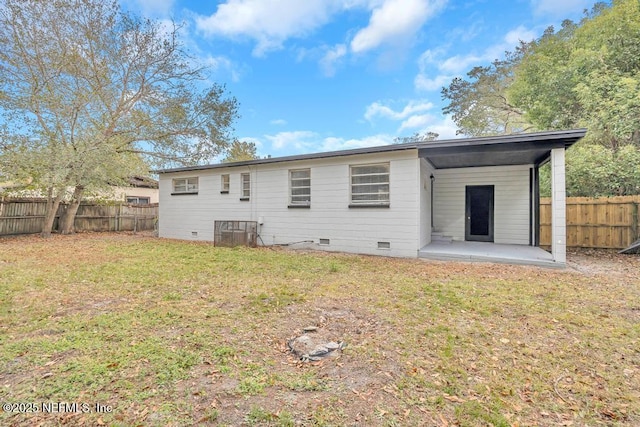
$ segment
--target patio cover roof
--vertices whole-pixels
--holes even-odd
[[[585,135],[587,129],[579,129],[567,131],[556,131],[465,139],[422,143],[419,149],[419,156],[427,159],[436,169],[487,166],[533,164],[540,165],[548,161],[552,148],[568,148]]]
[[[415,142],[337,151],[259,159],[254,160],[207,165],[201,165],[158,170],[154,173],[165,173],[211,169],[315,159],[338,157],[362,154],[379,153],[417,149],[420,157],[427,159],[436,169],[487,166],[529,164],[539,165],[548,160],[552,148],[568,148],[585,135],[587,129],[577,129],[573,130],[551,131],[532,133],[424,142]]]

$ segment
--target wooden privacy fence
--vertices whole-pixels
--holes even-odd
[[[76,231],[136,231],[153,230],[157,221],[158,211],[158,205],[137,205],[121,204],[105,205],[92,202],[82,202],[79,206],[74,225]],[[46,205],[46,200],[40,199],[9,199],[0,201],[0,235],[12,235],[40,233],[42,230]],[[67,204],[61,204],[57,212],[54,224],[54,230],[58,229],[58,219],[67,207]]]
[[[640,220],[639,216],[640,200],[640,196],[628,196],[601,198],[566,198],[567,247],[600,248],[624,249],[640,237]],[[551,246],[551,202],[549,198],[541,198],[540,205],[540,246]]]

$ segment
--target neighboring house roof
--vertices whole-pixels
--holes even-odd
[[[246,166],[304,160],[328,158],[365,154],[392,152],[407,150],[419,150],[419,156],[427,159],[436,169],[449,168],[525,164],[534,164],[539,165],[547,161],[552,148],[568,148],[586,134],[586,129],[567,130],[482,137],[436,141],[416,142],[346,150],[260,159],[245,161],[206,165],[192,166],[158,170],[154,173],[166,173]]]
[[[128,178],[128,182],[131,187],[145,188],[149,188],[158,189],[158,181],[154,179],[149,177],[139,176],[132,176]]]

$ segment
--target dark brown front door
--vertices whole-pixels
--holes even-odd
[[[485,185],[483,186],[466,186],[466,203],[465,240],[470,241],[494,242],[494,186]]]

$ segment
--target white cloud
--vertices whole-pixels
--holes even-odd
[[[245,37],[255,40],[257,44],[254,50],[254,55],[261,56],[268,51],[281,48],[284,41],[291,37],[301,37],[320,27],[328,22],[332,14],[342,6],[339,1],[313,0],[273,0],[269,1],[259,0],[228,0],[218,6],[217,11],[209,17],[200,17],[196,18],[197,27],[207,35],[220,35],[228,37]]]
[[[276,156],[334,151],[360,148],[378,146],[393,144],[395,135],[381,134],[358,138],[322,137],[318,133],[310,131],[292,131],[290,132],[282,132],[275,135],[266,135],[262,138],[245,137],[240,140],[255,143],[261,156],[270,155]]]
[[[365,118],[370,121],[377,117],[385,118],[393,121],[400,122],[397,132],[398,135],[405,134],[435,132],[439,134],[441,139],[455,138],[456,127],[450,118],[436,114],[428,113],[435,106],[431,103],[423,100],[414,100],[407,103],[402,110],[397,111],[390,107],[379,102],[373,103],[367,107],[365,114]]]
[[[199,58],[201,62],[215,72],[221,71],[225,71],[229,73],[233,82],[238,82],[242,76],[242,72],[241,68],[228,58],[221,56],[214,56],[208,55]]]
[[[427,111],[433,108],[433,103],[422,101],[411,101],[400,111],[396,111],[391,108],[379,102],[375,102],[367,106],[365,113],[365,119],[371,121],[376,117],[381,117],[393,120],[403,120],[415,114]]]
[[[593,0],[532,0],[531,3],[533,11],[537,15],[548,15],[555,18],[565,18],[571,14],[579,13],[593,5]]]
[[[251,143],[255,144],[256,147],[259,152],[264,146],[261,140],[257,138],[251,137],[242,137],[244,138],[239,138],[239,140],[244,142]]]
[[[442,119],[431,122],[428,126],[421,130],[421,134],[422,133],[429,131],[437,133],[439,136],[439,140],[453,139],[462,138],[464,135],[456,135],[457,127],[450,117],[443,117]]]
[[[319,62],[325,76],[330,77],[334,76],[336,71],[336,64],[347,54],[347,50],[346,45],[342,44],[338,44],[331,49],[330,48]]]
[[[324,138],[321,148],[322,151],[333,151],[379,146],[388,145],[394,143],[394,136],[383,134],[379,134],[359,139],[348,139],[333,137]]]
[[[334,15],[355,8],[365,8],[372,11],[368,25],[357,32],[350,45],[351,51],[358,53],[368,51],[384,44],[392,44],[412,38],[428,19],[444,7],[448,0],[272,0],[268,2],[263,0],[227,0],[218,5],[216,12],[209,16],[198,16],[195,20],[198,29],[207,35],[218,35],[231,38],[246,38],[255,41],[254,55],[261,56],[272,50],[280,49],[286,40],[293,37],[303,37],[330,22]],[[341,48],[329,52],[326,60],[331,64],[331,53],[343,56]]]
[[[513,51],[520,41],[528,42],[536,38],[536,32],[521,26],[510,31],[503,37],[502,41],[488,47],[480,54],[473,53],[466,55],[458,55],[451,57],[440,63],[438,67],[440,71],[452,74],[460,74],[467,71],[474,66],[485,63],[489,63],[504,56],[505,51]]]
[[[385,0],[382,4],[373,10],[368,26],[358,31],[351,42],[351,50],[356,53],[364,52],[378,47],[383,44],[393,43],[413,37],[426,21],[446,4],[446,0]]]
[[[453,74],[459,74],[470,69],[471,66],[495,59],[485,55],[481,56],[473,54],[469,54],[467,55],[456,55],[440,62],[437,68],[442,72]]]
[[[430,132],[438,133],[438,140],[443,140],[461,138],[463,135],[456,135],[457,127],[450,117],[444,116],[422,115],[424,116],[417,116],[413,121],[412,126],[406,126],[403,124],[398,131],[398,134],[405,134],[408,136],[416,133],[423,134]],[[402,132],[406,130],[408,132]]]
[[[414,85],[417,90],[426,91],[435,91],[448,84],[455,76],[459,76],[465,73],[475,66],[489,63],[504,56],[505,51],[513,51],[518,44],[520,40],[527,42],[536,38],[536,32],[521,26],[520,26],[506,33],[502,41],[486,48],[483,52],[464,55],[456,55],[443,59],[445,55],[445,49],[429,50],[425,51],[420,57],[418,61],[419,72],[414,81]]]
[[[272,149],[277,150],[284,150],[282,149],[293,150],[299,152],[305,152],[315,145],[317,146],[320,138],[315,132],[309,131],[290,131],[286,132],[281,132],[275,135],[265,135],[265,138],[270,141]]]
[[[270,124],[279,126],[286,125],[287,123],[287,121],[283,119],[275,119],[270,121]]]
[[[528,29],[522,26],[520,26],[515,29],[507,33],[504,38],[505,42],[503,46],[505,50],[511,50],[518,45],[520,41],[528,42],[533,40],[537,37],[537,33],[534,30]]]
[[[414,100],[409,102],[402,110],[397,111],[381,103],[376,102],[368,106],[365,113],[365,118],[370,121],[376,117],[380,117],[395,121],[400,122],[396,135],[391,140],[396,136],[404,134],[408,134],[434,132],[439,134],[439,139],[447,139],[456,138],[456,126],[450,118],[439,114],[433,114],[428,112],[434,108],[432,103],[421,100]]]
[[[452,76],[448,75],[439,75],[434,78],[430,78],[426,75],[420,72],[416,77],[414,81],[414,85],[417,90],[424,91],[439,91],[442,87],[446,85],[452,80]]]
[[[424,128],[429,125],[434,121],[434,116],[430,114],[424,114],[420,115],[413,115],[403,121],[398,131],[401,132],[407,129],[411,129]]]

